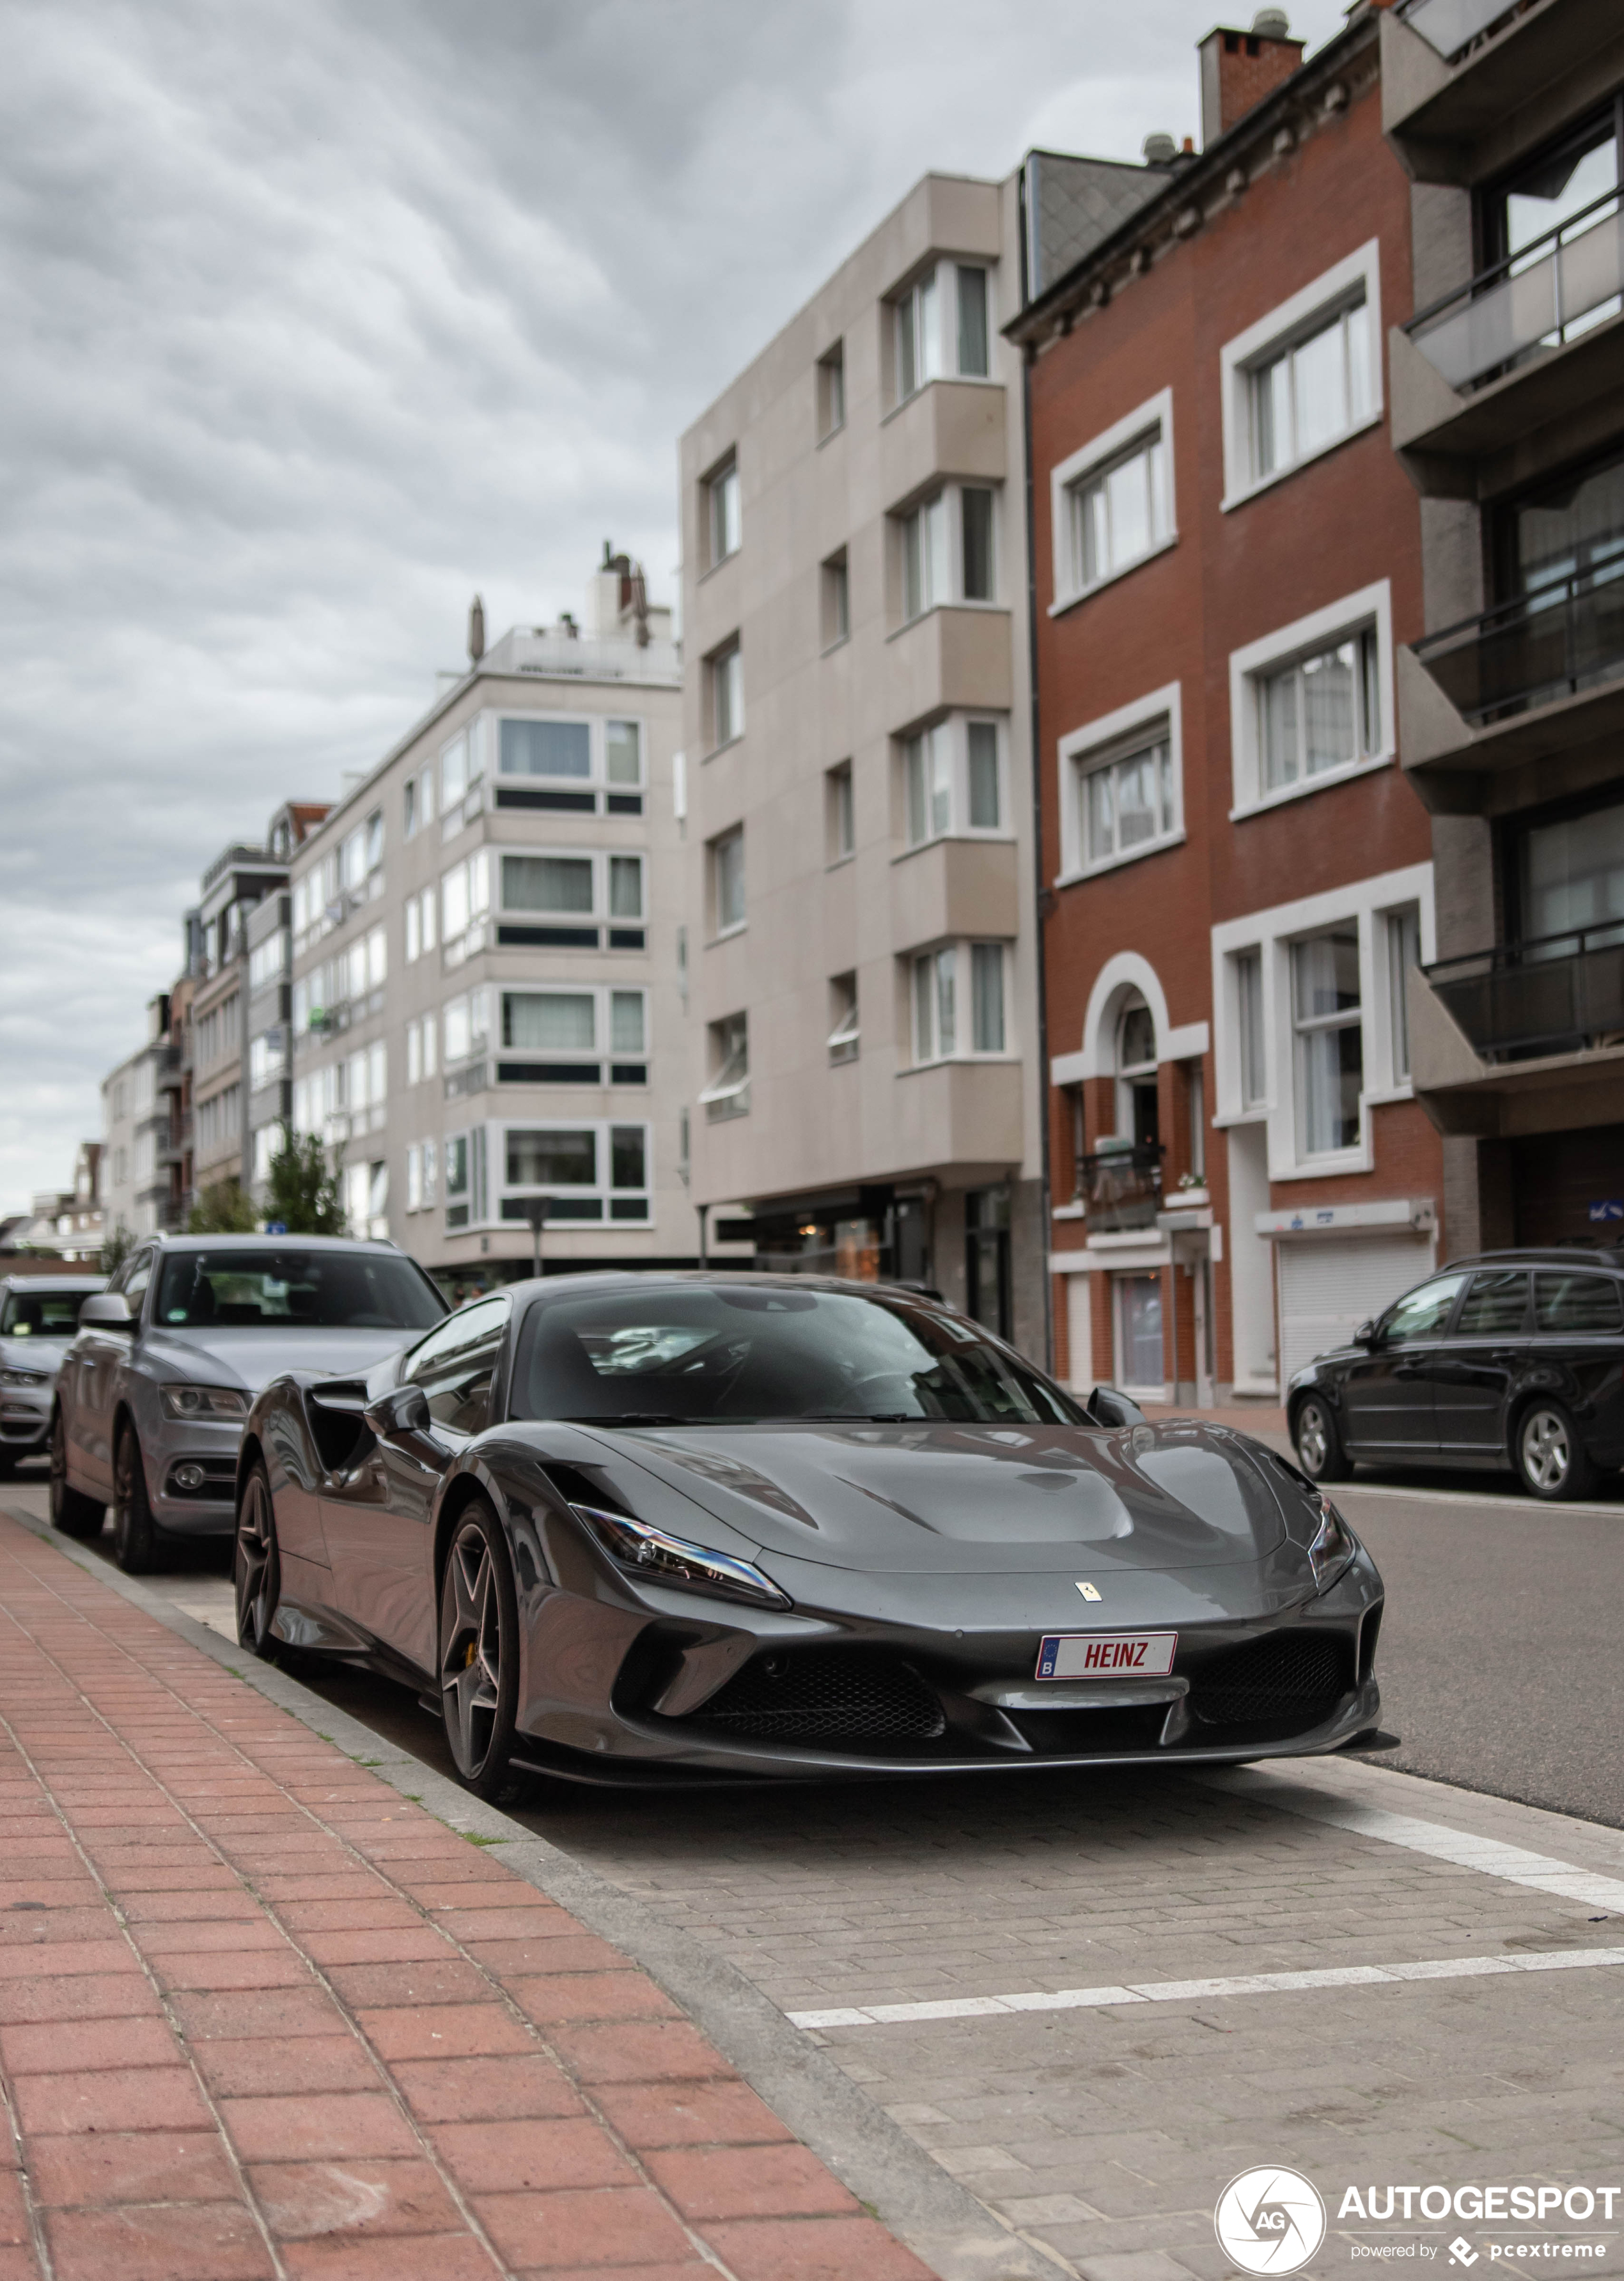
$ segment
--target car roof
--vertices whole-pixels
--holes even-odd
[[[1577,1244],[1519,1248],[1473,1254],[1447,1263],[1451,1270],[1483,1265],[1527,1265],[1535,1264],[1580,1265],[1605,1272],[1624,1273],[1624,1254],[1614,1249]]]
[[[746,1264],[700,1269],[605,1269],[523,1279],[474,1295],[491,1298],[502,1290],[553,1296],[585,1286],[602,1290],[660,1285],[710,1287],[724,1286],[777,1288],[803,1292],[817,1290],[870,1298],[895,1296],[956,1314],[963,1311],[945,1297],[912,1282],[867,1281],[832,1276],[760,1272]]]
[[[343,1252],[369,1252],[402,1256],[398,1248],[391,1241],[285,1233],[275,1235],[267,1233],[176,1234],[163,1233],[150,1239],[166,1251],[228,1250],[236,1249],[263,1251],[268,1247],[294,1246],[303,1249],[329,1249]]]
[[[104,1287],[107,1278],[100,1273],[88,1273],[83,1275],[37,1275],[12,1274],[0,1278],[0,1287],[22,1291],[59,1291],[97,1290]]]

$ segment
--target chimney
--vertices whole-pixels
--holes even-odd
[[[471,665],[477,667],[485,651],[485,624],[482,597],[476,593],[473,599],[469,613],[467,642],[468,653]]]
[[[1217,27],[1199,44],[1203,147],[1209,146],[1299,69],[1305,43],[1290,37],[1286,13],[1279,8],[1264,7],[1257,13],[1250,32]]]

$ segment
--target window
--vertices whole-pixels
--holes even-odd
[[[499,735],[499,770],[503,777],[529,777],[585,780],[592,775],[591,729],[586,722],[542,718],[502,719]]]
[[[1379,247],[1373,238],[1221,349],[1220,360],[1223,390],[1226,508],[1339,443],[1378,417],[1381,407]]]
[[[481,786],[483,772],[483,751],[480,720],[476,720],[441,751],[439,769],[442,837],[450,839],[481,809]]]
[[[846,400],[844,349],[843,343],[838,343],[819,360],[816,369],[817,402],[816,406],[817,433],[820,441],[844,427],[846,417]]]
[[[281,978],[286,970],[287,937],[280,926],[252,949],[250,960],[250,990],[257,991],[267,986]]]
[[[255,1036],[250,1043],[250,1072],[251,1088],[256,1090],[280,1076],[287,1067],[287,1048],[285,1032],[278,1026]]]
[[[745,877],[744,831],[740,826],[716,839],[710,844],[711,891],[715,932],[718,937],[736,931],[745,924]]]
[[[421,1148],[416,1143],[408,1147],[406,1153],[406,1207],[408,1211],[414,1211],[422,1208],[423,1201]]]
[[[988,272],[984,266],[945,261],[927,272],[893,304],[895,398],[901,404],[928,382],[948,373],[964,378],[988,378],[990,372],[991,312]]]
[[[705,490],[708,540],[708,561],[713,567],[735,553],[740,545],[740,498],[739,472],[736,460],[731,458],[706,478]]]
[[[407,1086],[412,1086],[421,1082],[423,1075],[421,1025],[414,1020],[406,1025],[406,1075]]]
[[[997,942],[948,945],[913,960],[914,1058],[916,1064],[976,1055],[1002,1055],[1007,1049],[1005,946]]]
[[[366,852],[366,869],[368,876],[381,869],[383,858],[384,831],[383,811],[379,809],[373,812],[367,818],[365,827]]]
[[[747,1114],[749,1107],[749,1066],[747,1016],[741,1012],[708,1025],[709,1081],[698,1096],[710,1123]]]
[[[1257,677],[1255,684],[1264,790],[1272,790],[1375,754],[1382,746],[1375,630],[1370,627],[1348,639]]]
[[[1237,1004],[1241,1102],[1243,1108],[1259,1107],[1265,1100],[1266,1087],[1261,951],[1250,950],[1237,955],[1233,961]]]
[[[504,854],[501,860],[501,901],[503,911],[545,913],[551,915],[590,914],[595,909],[594,859],[591,856]]]
[[[423,1141],[421,1150],[422,1171],[422,1201],[425,1208],[432,1208],[436,1200],[437,1149],[436,1141],[430,1140]]]
[[[414,896],[407,900],[404,909],[404,954],[406,963],[414,963],[422,952],[421,911],[418,898]]]
[[[418,824],[417,779],[409,777],[404,783],[402,796],[403,821],[403,838],[408,839],[414,836]],[[415,1163],[415,1149],[412,1153],[412,1161]]]
[[[1576,1335],[1616,1334],[1620,1326],[1620,1286],[1610,1278],[1580,1272],[1540,1272],[1535,1276],[1535,1327],[1540,1334]]]
[[[609,720],[605,724],[606,775],[608,785],[615,786],[639,786],[643,780],[642,746],[640,723],[636,721]]]
[[[1162,1277],[1158,1274],[1135,1274],[1113,1277],[1117,1336],[1117,1370],[1124,1388],[1161,1389],[1164,1383]]]
[[[1361,1136],[1361,1096],[1364,1077],[1357,923],[1352,923],[1291,946],[1291,956],[1299,1149],[1304,1157],[1357,1148]]]
[[[501,1044],[505,1048],[548,1053],[594,1053],[598,1043],[598,994],[591,990],[579,992],[553,991],[504,991],[502,998]]]
[[[648,1127],[641,1124],[510,1125],[503,1134],[499,1158],[503,1178],[502,1219],[526,1220],[532,1200],[544,1196],[547,1202],[546,1224],[577,1222],[646,1222],[649,1217],[650,1153]]]
[[[708,662],[708,677],[709,683],[713,747],[719,748],[742,735],[744,723],[744,697],[741,647],[736,640],[716,653]]]
[[[977,943],[971,946],[971,1048],[975,1053],[1001,1054],[1005,1049],[1004,988],[1004,947],[996,943]]]
[[[916,1063],[925,1063],[951,1056],[955,1051],[957,1036],[956,1001],[957,947],[949,947],[914,960],[914,1056]]]
[[[1317,790],[1324,781],[1389,760],[1392,750],[1390,588],[1384,580],[1232,653],[1230,662],[1234,812]]]
[[[903,741],[904,819],[909,847],[917,847],[941,837],[1002,832],[1005,829],[1001,739],[996,722],[954,716]]]
[[[844,547],[821,565],[821,646],[826,650],[847,639],[850,631],[847,554]]]
[[[1085,592],[1113,577],[1161,547],[1172,531],[1166,452],[1159,426],[1071,490],[1071,585],[1076,593]]]
[[[1082,773],[1079,806],[1082,817],[1085,861],[1089,867],[1111,862],[1163,842],[1173,836],[1177,823],[1170,740],[1164,735],[1145,742],[1117,758],[1089,766]]]
[[[1414,906],[1384,915],[1386,938],[1393,1080],[1396,1085],[1409,1081],[1411,1074],[1407,1004],[1407,976],[1410,969],[1420,963],[1419,910]]]
[[[453,964],[482,945],[483,939],[483,921],[490,908],[490,864],[483,849],[443,874],[440,887],[440,930],[449,963]],[[504,858],[504,874],[508,860]]]
[[[1383,1346],[1401,1345],[1443,1334],[1456,1299],[1466,1280],[1465,1274],[1456,1273],[1436,1278],[1400,1299],[1381,1319],[1380,1333]]]
[[[1456,1325],[1457,1337],[1512,1337],[1524,1332],[1528,1292],[1528,1276],[1524,1271],[1498,1271],[1474,1275]]]
[[[839,1063],[857,1059],[860,1043],[857,981],[855,971],[832,978],[829,985],[831,1027],[826,1041],[830,1063]]]
[[[615,855],[608,859],[609,889],[609,915],[612,920],[639,920],[643,916],[643,861],[640,855]]]
[[[491,1041],[491,994],[489,986],[483,986],[448,1001],[443,1010],[445,1062],[448,1068],[484,1052]]]
[[[831,865],[844,861],[855,852],[855,818],[852,763],[847,761],[825,773],[825,813],[827,860]]]
[[[981,486],[950,486],[898,519],[902,621],[905,624],[941,604],[971,601],[993,601],[995,598],[994,491]]]

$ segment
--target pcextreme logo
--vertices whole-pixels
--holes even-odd
[[[1241,2173],[1222,2191],[1215,2212],[1215,2230],[1219,2246],[1236,2266],[1249,2274],[1288,2275],[1295,2272],[1316,2254],[1327,2226],[1325,2206],[1316,2188],[1298,2172],[1274,2164]]]

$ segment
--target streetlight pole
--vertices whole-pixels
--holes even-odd
[[[527,1210],[533,1236],[533,1274],[538,1280],[543,1275],[543,1257],[542,1241],[543,1228],[551,1209],[553,1199],[549,1196],[531,1200]]]

